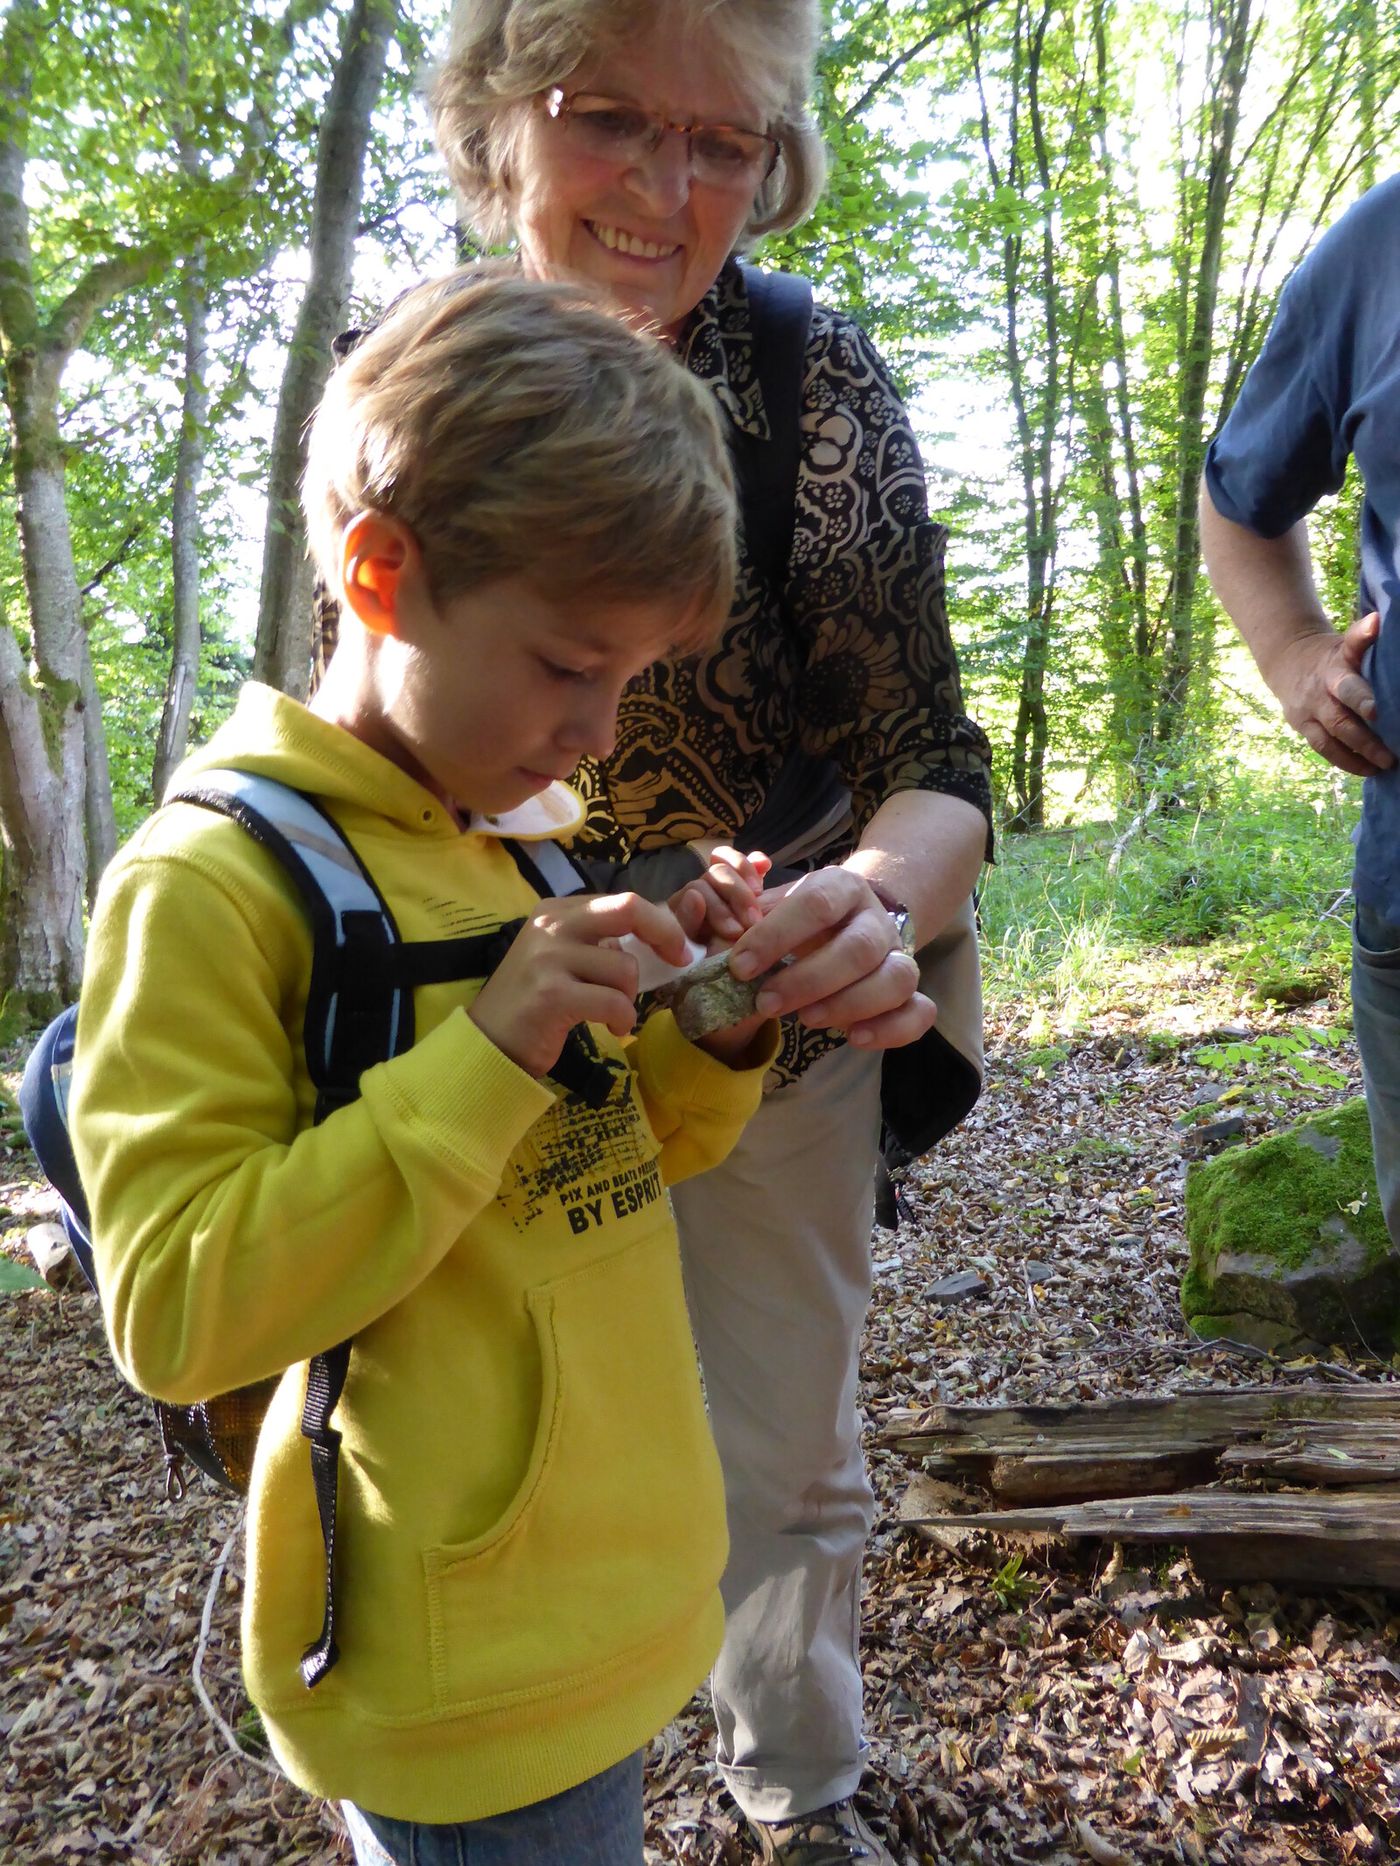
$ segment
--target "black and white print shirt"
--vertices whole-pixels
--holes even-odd
[[[948,792],[974,804],[991,822],[990,747],[982,730],[964,712],[945,606],[943,563],[946,532],[928,516],[922,464],[907,414],[873,345],[851,318],[817,304],[811,320],[803,388],[802,443],[792,544],[785,589],[774,591],[741,541],[738,593],[729,623],[714,649],[701,657],[659,664],[634,681],[622,700],[615,751],[605,762],[584,764],[574,781],[588,799],[587,854],[617,863],[698,839],[733,836],[755,817],[790,750],[834,760],[851,795],[851,823],[820,859],[843,860],[882,801],[906,789]],[[730,265],[695,311],[681,343],[682,358],[738,427],[767,438],[767,418],[755,369],[746,290],[738,267]],[[832,1046],[832,1039],[793,1024],[777,1068],[787,1080]]]

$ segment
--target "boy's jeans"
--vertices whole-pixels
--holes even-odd
[[[544,1801],[478,1821],[455,1824],[413,1823],[367,1814],[348,1801],[341,1804],[359,1866],[643,1866],[642,1757],[640,1751],[601,1774]]]
[[[1384,1216],[1393,1244],[1400,1249],[1400,927],[1364,905],[1357,905],[1354,924],[1352,983],[1354,1029],[1361,1057],[1377,1178]]]

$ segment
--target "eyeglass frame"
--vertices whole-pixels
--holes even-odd
[[[562,86],[555,85],[540,93],[547,115],[567,129],[575,101],[580,98],[589,98],[635,110],[653,126],[654,138],[646,149],[647,156],[654,155],[668,132],[674,132],[686,138],[687,157],[693,173],[694,161],[690,146],[690,136],[697,131],[726,131],[756,138],[767,145],[771,153],[768,165],[754,185],[760,187],[770,179],[783,153],[781,141],[768,132],[755,130],[749,126],[700,120],[684,123],[668,119],[629,100],[613,97],[606,93],[586,91],[566,92]]]

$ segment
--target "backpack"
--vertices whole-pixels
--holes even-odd
[[[507,922],[493,932],[453,939],[403,943],[386,902],[340,828],[313,797],[267,777],[230,768],[209,770],[165,798],[206,808],[233,819],[276,858],[297,889],[312,930],[312,958],[303,1036],[307,1067],[316,1090],[315,1123],[357,1098],[363,1071],[410,1048],[414,1040],[413,986],[490,976],[524,923]],[[62,1221],[83,1274],[98,1295],[87,1206],[68,1131],[77,1005],[60,1013],[39,1037],[26,1067],[19,1099],[24,1126],[41,1169],[62,1200]],[[228,1492],[246,1494],[261,1424],[280,1375],[189,1406],[152,1401],[164,1456],[166,1499],[178,1502],[186,1493],[186,1459]],[[301,1431],[307,1437],[326,1564],[325,1615],[321,1634],[300,1662],[303,1680],[312,1689],[335,1664],[334,1536],[340,1436],[330,1422],[348,1371],[351,1341],[311,1360]],[[577,1027],[550,1074],[569,1093],[601,1108],[615,1088],[621,1064],[599,1059],[583,1027]],[[568,856],[553,841],[525,846],[505,841],[523,876],[540,896],[562,896],[586,884]]]

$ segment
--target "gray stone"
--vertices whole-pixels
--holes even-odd
[[[1255,1347],[1283,1358],[1294,1358],[1305,1354],[1325,1355],[1329,1345],[1300,1334],[1286,1324],[1243,1311],[1233,1313],[1194,1317],[1191,1324],[1193,1331],[1202,1341],[1227,1340]]]
[[[727,951],[707,957],[655,991],[656,1000],[670,1008],[683,1035],[691,1041],[741,1022],[755,1014],[755,1000],[767,974],[747,982],[735,978],[729,967]]]
[[[1335,1160],[1340,1155],[1342,1143],[1340,1135],[1334,1134],[1325,1134],[1310,1126],[1301,1126],[1296,1131],[1298,1143],[1308,1147],[1328,1160]]]
[[[1202,1148],[1215,1145],[1241,1136],[1246,1130],[1246,1117],[1242,1114],[1231,1114],[1193,1130],[1191,1137],[1197,1146]]]
[[[928,1288],[927,1295],[932,1302],[945,1306],[950,1306],[970,1299],[985,1292],[989,1287],[985,1280],[975,1272],[967,1271],[942,1278]]]

